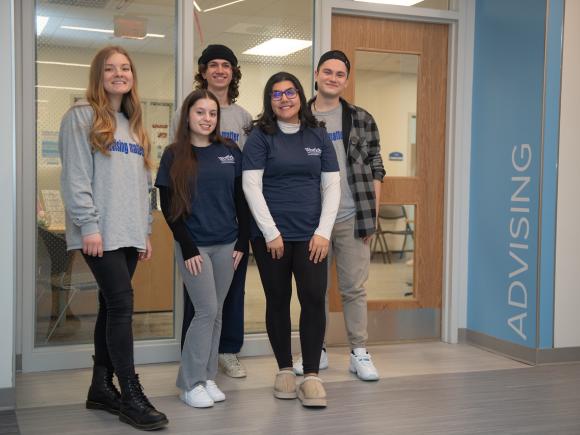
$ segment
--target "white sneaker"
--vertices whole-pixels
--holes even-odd
[[[207,380],[205,386],[205,388],[208,394],[214,402],[219,402],[224,401],[226,397],[224,393],[220,390],[215,381],[211,380]]]
[[[214,404],[214,400],[210,396],[203,385],[199,384],[190,391],[182,391],[180,394],[180,399],[188,405],[195,408],[203,408],[212,407]]]
[[[323,347],[321,354],[319,366],[319,370],[327,369],[329,367],[328,356],[326,351]],[[300,375],[301,377],[304,373],[303,368],[303,360],[301,355],[293,365],[293,370],[296,375]]]
[[[218,359],[219,366],[227,376],[234,378],[242,378],[247,376],[246,371],[244,367],[239,360],[236,354],[230,353],[222,353],[224,354],[219,354]]]
[[[356,348],[351,352],[350,357],[350,364],[349,368],[350,372],[355,373],[361,380],[368,381],[375,381],[379,379],[378,373],[372,361],[370,354],[368,354],[365,348]]]

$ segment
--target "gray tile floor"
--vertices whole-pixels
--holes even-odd
[[[329,406],[325,410],[313,411],[302,408],[298,401],[279,401],[272,396],[271,386],[276,368],[272,357],[244,358],[249,373],[247,378],[236,380],[220,376],[216,379],[228,397],[225,402],[204,410],[189,408],[179,401],[174,383],[178,364],[149,365],[138,367],[145,387],[155,405],[168,414],[171,425],[159,433],[212,435],[223,434],[307,434],[311,435],[368,434],[523,434],[580,434],[580,364],[573,364],[531,367],[467,345],[450,345],[438,342],[374,346],[370,349],[381,374],[381,381],[372,383],[361,382],[348,372],[348,350],[341,348],[329,348],[330,368],[321,372],[328,392]],[[90,376],[90,369],[47,373],[21,374],[17,377],[18,422],[22,435],[49,434],[128,434],[139,433],[105,412],[85,410],[83,403]]]
[[[161,432],[167,434],[305,434],[313,435],[344,434],[533,434],[580,434],[580,365],[566,365],[534,368],[391,378],[374,383],[352,382],[332,382],[327,384],[329,404],[327,409],[314,411],[302,408],[297,401],[283,401],[273,398],[270,387],[235,391],[228,394],[227,401],[209,409],[201,410],[187,407],[174,396],[155,398],[154,403],[168,414],[170,425]],[[135,432],[107,413],[86,410],[81,404],[18,410],[17,414],[22,434],[123,434]]]

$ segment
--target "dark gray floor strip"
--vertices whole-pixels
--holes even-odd
[[[0,435],[20,435],[16,415],[14,411],[0,411]]]

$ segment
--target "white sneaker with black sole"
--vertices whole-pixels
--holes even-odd
[[[319,366],[319,370],[327,369],[329,366],[327,351],[324,347],[321,352],[321,354]],[[304,374],[303,365],[303,360],[301,355],[293,365],[293,370],[295,374],[301,376]]]
[[[349,371],[356,374],[361,380],[366,381],[375,381],[379,380],[379,376],[377,370],[372,361],[372,357],[368,353],[365,348],[356,348],[352,350],[350,357],[350,362]]]

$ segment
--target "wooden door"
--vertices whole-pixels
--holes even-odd
[[[412,210],[412,218],[407,220],[412,233],[412,294],[401,297],[369,297],[369,340],[380,341],[413,338],[440,337],[440,313],[442,297],[443,253],[443,224],[446,118],[448,25],[400,21],[358,16],[334,15],[332,19],[332,48],[344,51],[351,61],[351,71],[345,99],[368,110],[370,99],[375,103],[388,100],[389,96],[384,94],[386,86],[378,85],[369,93],[357,96],[357,74],[360,75],[358,84],[369,79],[356,68],[364,59],[376,57],[402,56],[416,60],[416,113],[412,117],[415,123],[414,143],[411,155],[396,152],[382,153],[387,173],[382,186],[381,205],[405,205],[406,210]],[[425,332],[425,327],[417,335],[394,332],[385,323],[392,325],[392,320],[386,320],[385,313],[391,316],[404,311],[405,323],[413,322],[413,315],[409,316],[409,310],[423,313],[429,311],[430,332]],[[335,275],[330,290],[331,327],[327,339],[330,343],[343,341],[336,338],[341,336],[333,326],[333,318],[338,320],[343,316],[333,315],[342,310]],[[406,158],[411,170],[401,175],[389,170],[390,160]],[[383,148],[384,125],[377,120]],[[371,265],[371,275],[379,267]],[[401,60],[400,67],[403,72],[404,68]],[[375,252],[373,262],[377,262]]]

